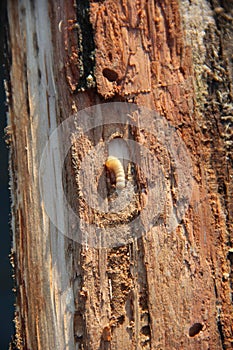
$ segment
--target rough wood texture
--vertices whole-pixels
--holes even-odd
[[[16,324],[15,348],[24,349],[231,349],[233,344],[232,323],[233,244],[232,237],[232,120],[232,88],[233,54],[232,1],[211,1],[144,1],[122,0],[90,1],[90,23],[88,19],[88,1],[12,1],[8,1],[9,39],[11,56],[9,100],[9,124],[12,133],[11,168],[13,250],[17,285]],[[73,113],[95,104],[105,102],[128,101],[156,110],[177,129],[191,156],[193,169],[193,190],[189,207],[177,229],[168,234],[165,224],[156,225],[143,236],[121,247],[87,248],[60,234],[49,221],[39,192],[38,173],[42,152],[52,130]],[[104,125],[95,132],[91,132],[78,140],[72,134],[73,146],[66,160],[64,178],[67,197],[76,212],[90,222],[100,219],[94,211],[90,212],[81,195],[79,182],[80,162],[87,151],[92,150],[94,145],[108,140],[116,131],[112,126]],[[140,128],[140,119],[135,129],[124,125],[118,127],[119,136],[131,139],[155,152],[161,157],[161,165],[169,174],[166,184],[174,194],[176,177],[166,152],[149,132]],[[135,195],[134,209],[139,213],[147,199],[138,186]],[[106,200],[111,189],[111,175],[105,172],[100,184]],[[143,175],[138,168],[131,182],[135,185],[144,183]],[[96,162],[106,162],[95,153]],[[110,180],[106,187],[106,175]],[[153,208],[154,202],[146,205]]]

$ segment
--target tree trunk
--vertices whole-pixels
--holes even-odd
[[[138,1],[128,0],[82,1],[8,0],[10,74],[8,88],[9,120],[8,132],[11,139],[10,169],[11,173],[13,249],[12,257],[16,279],[15,340],[10,349],[231,349],[233,345],[232,323],[233,243],[232,235],[232,133],[233,111],[232,96],[233,58],[233,1],[191,1]],[[113,170],[104,165],[108,155],[118,157],[123,164],[124,172],[117,161]],[[125,177],[125,188],[118,190],[116,182]]]

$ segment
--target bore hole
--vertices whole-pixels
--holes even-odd
[[[190,337],[194,337],[196,335],[203,329],[203,325],[200,323],[194,323],[189,329],[189,335]]]
[[[103,71],[103,76],[109,80],[111,82],[113,82],[117,80],[118,79],[118,75],[117,72],[114,71],[114,70],[107,68],[106,67]]]
[[[108,56],[110,61],[112,61],[112,53],[110,52],[109,51]]]
[[[123,324],[125,319],[125,317],[126,316],[122,315],[118,317],[118,322],[119,324]]]
[[[146,336],[150,336],[151,332],[150,331],[150,327],[148,326],[143,326],[141,329],[141,333],[145,335]]]

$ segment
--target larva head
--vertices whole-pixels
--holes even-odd
[[[106,167],[110,169],[111,170],[113,170],[117,163],[120,162],[117,158],[113,156],[109,156],[106,161],[105,163]]]

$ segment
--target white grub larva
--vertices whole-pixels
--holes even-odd
[[[106,167],[111,171],[114,172],[116,180],[116,188],[120,190],[122,190],[125,186],[125,174],[123,166],[119,159],[113,156],[109,156],[105,163]]]

